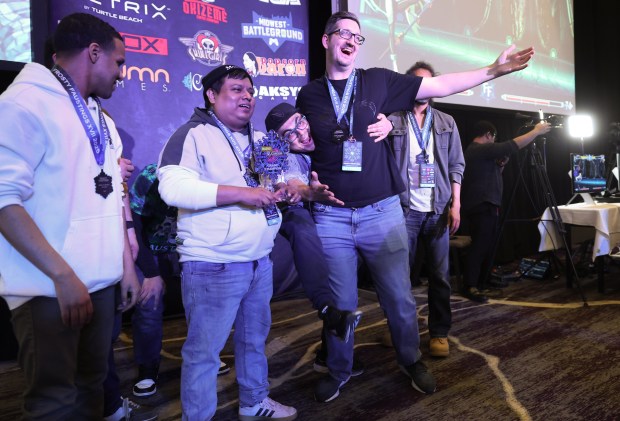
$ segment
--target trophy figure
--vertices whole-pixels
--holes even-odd
[[[282,180],[282,173],[288,169],[288,162],[287,157],[289,150],[289,146],[287,142],[282,139],[272,130],[268,132],[266,136],[256,142],[254,146],[254,171],[259,177],[260,186],[270,191],[274,191],[277,183]],[[273,225],[279,222],[279,214],[276,205],[271,205],[263,208],[269,225]]]

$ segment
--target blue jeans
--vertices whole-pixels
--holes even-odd
[[[160,362],[160,355],[162,347],[163,329],[164,294],[162,294],[157,305],[157,309],[154,309],[154,299],[152,298],[144,304],[135,306],[132,318],[132,326],[134,346],[134,354],[135,362],[140,366],[156,372]],[[176,253],[156,255],[160,274],[166,285],[180,282],[180,267]]]
[[[272,294],[272,261],[266,256],[256,261],[241,263],[213,263],[196,261],[182,262],[182,294],[188,328],[187,338],[182,348],[181,399],[184,420],[210,420],[215,413],[217,405],[217,373],[220,363],[219,355],[225,344],[234,322],[235,330],[233,338],[240,407],[252,406],[261,401],[268,395],[268,369],[265,351],[265,343],[271,324],[270,301]]]
[[[354,311],[358,305],[357,282],[358,254],[363,258],[369,269],[374,282],[380,304],[387,318],[399,364],[406,366],[412,364],[419,359],[419,334],[416,313],[416,305],[411,291],[408,257],[409,252],[404,217],[398,196],[393,196],[362,208],[341,208],[315,203],[313,209],[318,234],[322,241],[329,270],[329,279],[337,309]],[[347,380],[351,374],[354,340],[345,343],[332,335],[327,335],[328,353],[327,364],[333,377],[342,381]]]
[[[409,209],[406,215],[406,226],[409,237],[410,263],[414,263],[417,248],[419,243],[425,250],[425,262],[429,277],[428,299],[429,311],[429,332],[431,337],[447,337],[451,324],[451,315],[450,300],[451,290],[449,278],[449,231],[447,225],[447,214],[439,215],[432,212],[422,212]]]

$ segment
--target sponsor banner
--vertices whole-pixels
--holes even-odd
[[[68,14],[78,12],[90,13],[110,23],[123,37],[126,49],[126,62],[120,71],[123,79],[119,81],[111,98],[103,101],[103,105],[115,121],[124,145],[124,155],[132,160],[137,168],[136,173],[150,163],[156,162],[164,144],[173,132],[189,119],[194,108],[204,106],[201,81],[203,76],[220,64],[233,64],[246,68],[254,79],[256,106],[252,121],[257,129],[264,130],[264,118],[272,107],[284,101],[294,104],[299,91],[308,81],[308,48],[306,44],[309,0],[245,0],[241,8],[238,0],[49,0],[49,26],[52,31],[61,18]]]
[[[257,55],[250,51],[246,51],[243,56],[243,66],[253,78],[260,75],[269,76],[286,76],[307,77],[307,63],[305,59],[301,58],[285,58],[263,57]]]
[[[293,26],[292,12],[288,17],[274,16],[268,17],[252,11],[252,23],[242,23],[242,30],[243,38],[256,39],[260,39],[264,41],[273,52],[279,49],[283,43],[289,41],[303,44],[305,41],[304,30]]]
[[[163,55],[168,55],[168,43],[167,39],[142,35],[123,33],[121,32],[125,46],[127,52],[132,52],[148,54]]]

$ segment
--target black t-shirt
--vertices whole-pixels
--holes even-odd
[[[367,127],[376,122],[378,113],[389,114],[393,112],[412,109],[422,78],[404,75],[383,68],[373,68],[367,70],[357,69],[357,89],[355,95],[351,100],[354,104],[354,121],[353,134],[357,141],[362,143],[362,172],[342,171],[342,159],[343,143],[333,141],[333,132],[338,127],[334,110],[325,78],[316,79],[302,88],[297,99],[297,105],[309,121],[316,149],[312,155],[312,170],[317,172],[321,182],[328,185],[338,198],[344,201],[346,207],[363,207],[401,192],[405,189],[387,141],[376,142],[367,134]],[[347,79],[330,81],[342,99]],[[350,105],[346,117],[350,120],[352,107]],[[343,119],[340,124],[346,124]]]
[[[461,194],[462,211],[466,212],[471,210],[482,203],[487,202],[499,207],[502,203],[503,185],[502,172],[496,161],[509,156],[518,150],[517,144],[512,140],[506,142],[481,144],[473,141],[467,148],[464,153],[466,167],[463,179]]]

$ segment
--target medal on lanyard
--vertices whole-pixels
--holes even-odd
[[[251,123],[248,123],[248,131],[249,145],[245,152],[244,152],[228,127],[223,124],[211,110],[207,112],[213,119],[229,143],[233,150],[237,159],[245,168],[243,177],[248,187],[254,188],[259,186],[258,175],[250,168],[253,160],[252,152],[254,148],[253,131],[253,127]],[[279,216],[277,208],[275,205],[269,205],[263,208],[263,209],[268,225],[273,225],[277,224],[279,220]]]
[[[96,161],[100,168],[100,173],[94,177],[95,193],[101,195],[105,200],[113,191],[113,181],[112,177],[106,174],[103,169],[105,161],[105,151],[106,145],[110,140],[109,130],[102,113],[100,100],[96,97],[92,97],[97,102],[100,127],[102,135],[95,124],[92,120],[86,104],[70,76],[59,66],[55,65],[51,70],[52,73],[61,84],[69,95],[73,106],[81,122],[86,134],[89,139],[92,151]]]
[[[362,171],[362,143],[357,141],[353,135],[354,107],[356,88],[357,73],[355,68],[348,78],[343,94],[342,101],[327,76],[326,79],[338,126],[333,133],[333,139],[335,143],[343,143],[342,171]],[[347,119],[346,115],[350,101],[351,105],[350,119]],[[343,120],[348,124],[348,130],[340,125]],[[354,99],[351,101],[351,95]]]
[[[422,131],[420,129],[416,121],[411,112],[407,113],[411,125],[417,140],[419,146],[422,151],[416,157],[416,164],[419,164],[420,187],[427,188],[435,187],[435,168],[434,163],[429,163],[429,157],[427,151],[428,145],[430,138],[432,123],[432,108],[428,105],[427,110],[426,117]]]

